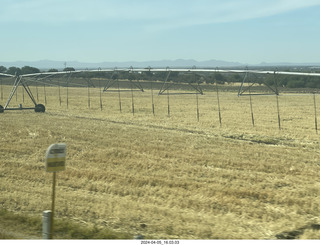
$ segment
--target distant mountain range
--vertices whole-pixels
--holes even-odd
[[[157,68],[161,67],[162,68],[169,67],[173,68],[184,67],[190,67],[190,68],[194,66],[199,67],[224,67],[243,66],[243,64],[236,62],[230,62],[218,60],[198,61],[191,59],[179,59],[175,60],[169,60],[149,61],[137,62],[139,61],[116,62],[107,62],[93,63],[74,61],[54,61],[50,60],[30,61],[3,62],[0,61],[0,66],[11,67],[13,66],[18,67],[29,66],[36,67],[40,69],[52,69],[50,68],[58,69],[62,69],[66,67],[64,66],[71,67],[78,69],[82,69],[114,68],[114,67],[121,68],[127,68],[131,67],[138,68],[147,68],[145,67]]]
[[[155,68],[164,68],[168,67],[173,68],[190,68],[194,67],[201,68],[232,67],[261,66],[320,66],[320,63],[267,63],[263,62],[259,64],[253,65],[244,64],[237,62],[231,62],[219,60],[214,59],[205,61],[198,61],[191,59],[178,59],[174,60],[169,60],[147,61],[140,62],[136,61],[120,62],[107,62],[93,63],[74,61],[55,61],[51,60],[29,61],[3,62],[0,61],[0,66],[4,66],[8,68],[13,66],[18,67],[29,66],[38,68],[42,70],[51,69],[56,69],[61,70],[66,67],[72,67],[76,69],[87,69],[110,68],[127,68],[131,67],[138,68],[144,68],[148,67]]]

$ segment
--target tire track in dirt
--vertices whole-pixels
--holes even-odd
[[[214,134],[210,135],[203,131],[187,129],[188,128],[183,128],[167,127],[158,125],[148,124],[143,124],[134,122],[124,121],[119,121],[107,119],[98,118],[81,116],[73,115],[67,115],[56,113],[51,113],[49,114],[55,116],[70,117],[80,119],[88,120],[105,122],[115,124],[129,126],[133,126],[141,128],[148,128],[162,130],[169,131],[184,132],[182,133],[196,134],[206,136],[219,136]]]
[[[261,144],[273,146],[281,145],[290,146],[296,145],[294,144],[293,139],[285,140],[278,138],[274,138],[258,136],[254,137],[246,137],[235,135],[230,135],[211,132],[200,130],[195,130],[186,128],[170,127],[163,126],[159,125],[149,124],[143,124],[138,122],[122,121],[118,121],[109,119],[89,117],[76,115],[68,115],[56,113],[47,114],[54,116],[59,116],[69,118],[81,119],[86,120],[99,121],[119,125],[131,126],[139,128],[143,128],[161,130],[165,131],[178,132],[195,135],[209,137],[222,138],[226,140],[247,142],[253,144]]]

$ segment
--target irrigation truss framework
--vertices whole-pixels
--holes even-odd
[[[18,75],[13,75],[0,73],[0,77],[11,77],[14,81],[6,103],[4,106],[0,105],[0,114],[6,110],[21,110],[32,109],[36,112],[45,112],[45,106],[42,104],[38,104],[35,99],[29,86],[32,83],[40,83],[46,81],[47,84],[54,86],[52,79],[58,76],[64,77],[67,83],[72,81],[72,76],[77,74],[104,73],[107,81],[103,90],[105,92],[117,82],[116,74],[121,73],[142,73],[147,72],[155,73],[164,72],[166,75],[158,94],[161,95],[168,91],[173,84],[170,80],[170,77],[173,72],[187,74],[204,74],[227,73],[244,74],[238,92],[238,96],[244,95],[247,90],[257,82],[257,80],[253,82],[248,81],[248,76],[263,76],[272,75],[274,81],[273,85],[266,83],[263,79],[258,82],[267,86],[274,94],[279,95],[277,80],[278,75],[311,76],[320,77],[320,73],[291,72],[281,71],[267,71],[243,69],[199,69],[194,67],[190,69],[168,68],[131,68],[122,68],[87,70],[64,71],[58,72],[47,72]],[[9,107],[10,102],[17,90],[18,86],[22,86],[33,103],[34,107],[23,108],[20,104],[19,108]],[[192,87],[196,94],[203,94],[201,87],[199,82],[188,82],[188,85]],[[144,91],[142,86],[139,82],[139,80],[135,81],[129,81],[137,88],[143,92]],[[88,83],[88,87],[94,85],[89,77],[83,76]],[[252,83],[247,88],[243,87],[245,82]]]

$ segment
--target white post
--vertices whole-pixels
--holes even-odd
[[[47,211],[43,211],[42,222],[42,238],[45,239],[51,239],[51,219],[52,211],[50,210],[45,210]]]

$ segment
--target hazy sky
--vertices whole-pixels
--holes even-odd
[[[214,59],[253,64],[264,62],[320,62],[320,0],[85,0],[0,0],[0,42],[1,46],[0,61],[33,61],[45,59],[64,61],[100,62],[105,61],[141,61],[171,59],[195,59],[199,61]]]

